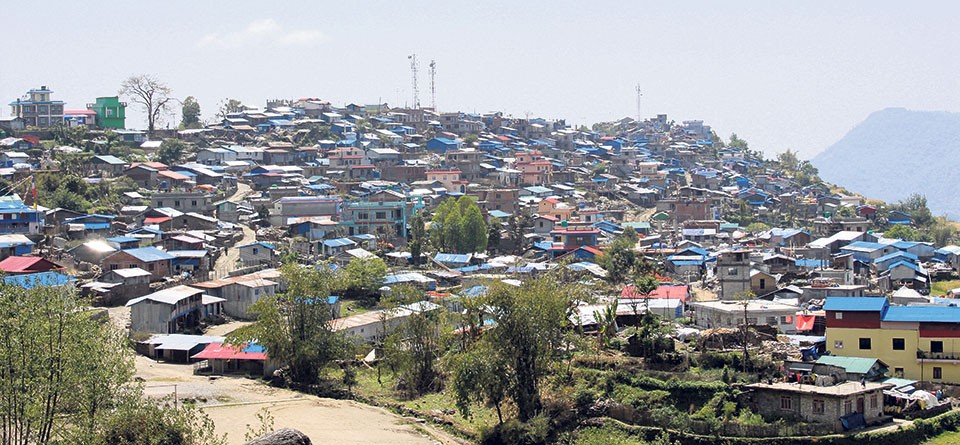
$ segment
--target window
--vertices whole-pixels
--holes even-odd
[[[766,317],[766,323],[769,325],[773,325],[777,324],[777,317],[773,316],[769,316],[771,317]]]
[[[897,367],[894,369],[894,373],[895,377],[902,378],[903,378],[904,374],[904,369],[901,367]]]
[[[735,276],[738,275],[738,270],[735,268],[728,268],[728,272],[727,274],[731,276]]]
[[[765,289],[766,287],[766,280],[761,278],[759,281],[759,289]]]
[[[824,414],[825,412],[825,404],[824,400],[816,399],[813,400],[812,409],[812,413],[815,414]]]
[[[382,211],[379,211],[375,213],[375,217],[377,220],[381,220],[386,219],[386,212]]]
[[[892,349],[895,350],[905,350],[905,340],[902,338],[893,338],[892,341]]]
[[[148,271],[152,271],[151,272],[155,270],[155,265],[153,264],[149,264],[148,267]]]
[[[163,207],[163,202],[162,200],[158,200],[157,205],[159,207]]]
[[[874,409],[878,408],[878,398],[876,394],[870,396],[870,409]]]
[[[860,338],[859,341],[859,349],[862,350],[870,350],[871,348],[871,339],[869,338]]]
[[[253,255],[257,255],[258,253],[258,248],[253,248],[252,251]]]
[[[180,202],[179,200],[175,200],[174,205],[174,207],[180,207]]]
[[[852,413],[853,409],[852,401],[851,400],[848,400],[844,401],[844,414],[848,414]]]
[[[792,398],[789,396],[781,396],[781,409],[784,410],[792,411],[793,410],[792,405]]]
[[[931,341],[930,344],[930,348],[931,352],[936,353],[942,353],[943,351],[943,342],[941,341]]]
[[[843,318],[843,313],[841,312],[836,312],[834,313],[835,317],[833,317],[837,320],[842,320]]]
[[[843,349],[843,342],[840,340],[836,340],[834,344],[834,348],[837,349]]]
[[[940,367],[933,367],[933,379],[942,379],[942,368]]]
[[[197,202],[196,200],[192,200],[191,202],[191,206],[195,207],[197,206]]]

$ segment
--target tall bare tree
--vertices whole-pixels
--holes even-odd
[[[163,82],[151,75],[147,74],[130,76],[121,85],[119,95],[127,98],[134,103],[141,105],[145,110],[147,114],[147,130],[151,133],[155,130],[155,126],[162,113],[168,110],[169,106],[175,99],[170,97],[171,91],[169,87]]]

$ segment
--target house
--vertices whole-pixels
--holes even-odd
[[[437,153],[444,154],[448,151],[458,151],[462,149],[462,141],[458,139],[441,138],[437,137],[426,142],[426,150]]]
[[[756,295],[764,295],[776,289],[780,278],[776,276],[761,270],[754,269],[750,271],[751,291]]]
[[[356,247],[357,243],[348,238],[337,238],[335,239],[331,239],[323,240],[321,246],[321,254],[328,256],[337,256],[347,251]]]
[[[72,286],[78,279],[55,271],[42,272],[9,276],[2,278],[5,284],[21,287],[26,289],[30,289],[41,286],[53,287],[62,286]]]
[[[131,331],[167,334],[188,331],[198,326],[202,316],[202,298],[204,290],[182,285],[158,291],[141,297],[132,299],[125,304],[131,311],[130,315],[131,319],[130,326]]]
[[[847,380],[857,382],[861,380],[875,381],[884,378],[886,373],[889,371],[888,366],[880,360],[875,358],[852,357],[825,355],[820,357],[815,361],[819,365],[828,365],[837,366],[843,368],[847,376]]]
[[[329,217],[333,220],[339,220],[343,201],[341,197],[329,197],[297,196],[295,197],[283,197],[276,201],[270,212],[270,221],[273,226],[286,226],[294,219],[306,217]]]
[[[262,272],[202,282],[192,285],[203,290],[209,295],[223,298],[223,310],[227,315],[241,319],[249,319],[251,315],[248,311],[251,306],[262,298],[272,295],[280,290],[280,284],[276,281],[265,278]]]
[[[159,280],[170,275],[171,267],[171,262],[175,257],[169,253],[153,247],[145,247],[141,248],[118,251],[112,253],[103,258],[101,265],[104,271],[109,271],[127,268],[140,268],[151,272],[153,281]]]
[[[0,272],[9,275],[17,275],[62,270],[63,266],[41,257],[9,256],[0,261]]]
[[[0,166],[5,167],[13,167],[16,165],[21,165],[25,164],[29,165],[29,155],[25,153],[16,151],[9,151],[0,153]]]
[[[209,343],[221,343],[225,341],[225,337],[217,336],[211,336],[176,334],[159,334],[151,336],[148,340],[140,342],[136,345],[137,352],[154,359],[177,363],[190,363],[193,355],[199,354]]]
[[[550,250],[554,257],[562,255],[562,254],[576,249],[583,246],[596,246],[598,242],[598,236],[600,231],[596,229],[573,229],[565,228],[563,229],[556,229],[550,232],[552,239],[552,246]]]
[[[931,305],[915,306],[892,306],[885,297],[828,297],[825,304],[827,348],[832,354],[854,357],[875,358],[892,368],[895,376],[917,380],[953,384],[960,383],[960,342],[955,341],[960,328],[960,307]]]
[[[113,177],[122,174],[126,168],[127,162],[115,156],[109,155],[96,155],[87,162],[87,167],[90,171],[99,173],[106,177]]]
[[[0,234],[40,234],[44,225],[45,212],[39,210],[33,206],[26,205],[17,194],[10,194],[12,195],[0,196]]]
[[[110,305],[117,304],[126,304],[130,299],[150,293],[150,289],[149,285],[151,280],[152,274],[148,271],[138,268],[126,268],[107,271],[103,274],[100,280],[105,283],[113,283],[118,285],[110,288],[105,303]]]
[[[69,233],[72,238],[80,238],[87,237],[91,235],[104,235],[110,232],[112,223],[117,217],[113,215],[92,214],[71,218],[65,219],[60,229]]]
[[[335,319],[330,322],[334,331],[343,332],[354,339],[359,343],[366,343],[390,334],[405,320],[415,313],[431,312],[441,307],[426,300],[415,303],[401,306],[391,309],[376,310],[357,315]]]
[[[798,306],[757,299],[756,300],[734,301],[727,300],[723,301],[693,302],[688,305],[694,312],[694,321],[697,326],[703,328],[737,328],[743,325],[745,317],[748,324],[753,325],[766,325],[777,328],[788,335],[796,333],[794,318],[799,310]]]
[[[42,86],[38,89],[30,89],[25,96],[9,103],[11,108],[10,115],[23,119],[26,126],[30,126],[43,128],[54,127],[63,123],[64,109],[64,101],[52,101],[50,96],[53,91],[49,90],[46,86]]]
[[[260,377],[270,377],[278,368],[278,364],[270,359],[265,348],[257,344],[247,344],[240,346],[235,346],[218,342],[209,343],[201,352],[191,356],[191,360],[198,362],[196,366],[197,372],[201,374],[215,374],[219,375],[240,373]]]
[[[125,114],[126,102],[121,102],[117,96],[110,96],[108,97],[97,97],[94,104],[88,104],[87,108],[95,113],[96,117],[96,127],[103,129],[125,129]]]
[[[538,204],[537,214],[540,216],[550,216],[560,221],[567,221],[571,219],[574,209],[567,204],[562,202],[556,198],[550,197],[541,200]]]
[[[239,257],[241,262],[244,267],[266,264],[268,265],[273,264],[275,257],[275,246],[264,242],[255,242],[235,247],[239,250]]]
[[[857,382],[847,381],[833,385],[804,384],[796,382],[777,382],[769,381],[764,383],[756,383],[743,386],[746,392],[743,399],[746,405],[769,421],[781,419],[824,425],[830,432],[838,433],[878,423],[884,416],[884,396],[883,391],[895,387],[893,383],[866,382],[862,384]]]
[[[6,258],[12,256],[22,256],[32,254],[35,243],[24,235],[18,234],[9,234],[5,235],[0,235],[0,258]]]
[[[118,251],[119,250],[103,240],[91,240],[83,243],[67,251],[77,261],[98,264],[106,257]]]
[[[183,213],[194,212],[206,215],[212,214],[212,197],[204,191],[198,190],[197,191],[181,192],[172,191],[168,192],[156,193],[151,196],[151,207],[158,208],[171,208]],[[175,174],[179,173],[169,172]]]

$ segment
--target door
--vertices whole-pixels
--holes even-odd
[[[856,403],[857,408],[857,412],[861,413],[865,413],[864,398],[860,396],[857,400],[857,405]]]

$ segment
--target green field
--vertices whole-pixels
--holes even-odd
[[[947,291],[960,287],[960,280],[952,280],[948,281],[936,281],[932,283],[931,295],[946,295]]]
[[[941,434],[931,439],[924,442],[923,445],[949,445],[960,444],[960,432],[954,431],[950,431]]]

